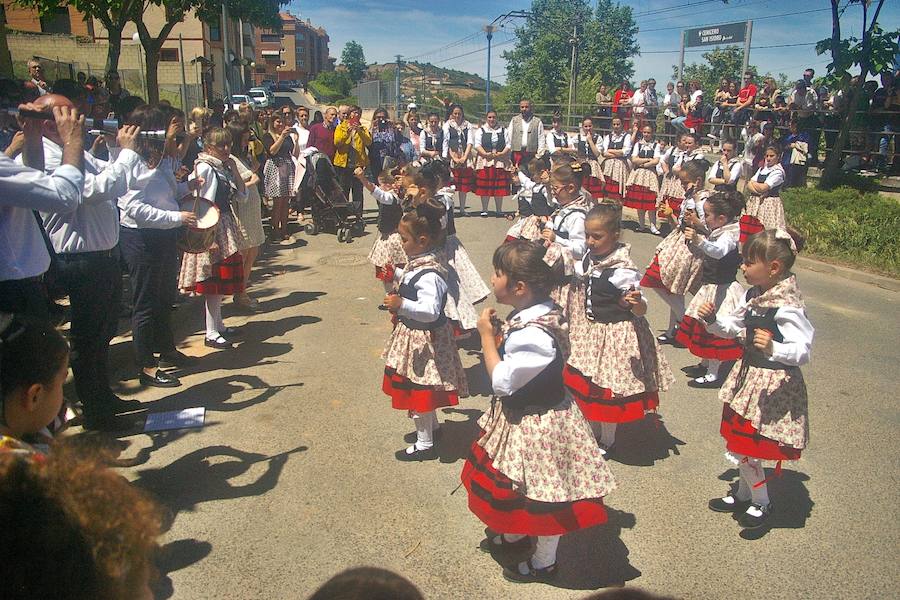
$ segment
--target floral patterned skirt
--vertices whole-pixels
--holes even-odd
[[[628,207],[639,210],[644,210],[651,211],[656,209],[656,203],[659,190],[659,183],[657,174],[654,169],[639,168],[632,171],[629,177],[623,204]]]
[[[726,442],[726,447],[730,452],[764,460],[796,460],[800,458],[802,450],[778,442],[761,435],[751,422],[737,414],[728,404],[724,405],[720,429],[720,433]]]
[[[763,230],[782,228],[786,228],[786,220],[782,202],[779,196],[761,198],[757,196],[750,196],[739,220],[740,228],[739,244],[743,246],[749,236]]]
[[[578,406],[587,420],[596,422],[617,423],[624,423],[642,419],[647,412],[656,410],[659,405],[659,396],[657,391],[642,392],[626,396],[615,395],[610,389],[597,386],[591,379],[570,365],[566,365],[563,373],[564,383],[575,399]]]
[[[675,229],[659,244],[653,260],[647,269],[640,283],[642,287],[662,288],[676,295],[684,295],[688,292],[696,292],[700,285],[700,279],[702,267],[702,259],[691,251],[685,242],[684,233],[679,229]]]
[[[743,343],[736,338],[722,338],[709,333],[696,312],[706,303],[716,303],[716,296],[720,286],[712,283],[702,285],[692,300],[676,331],[676,341],[689,349],[692,354],[701,358],[724,361],[737,360],[743,355]],[[729,284],[721,284],[725,288],[722,300],[717,306],[716,314],[724,316],[731,315],[740,303],[744,295],[744,288],[736,281]]]
[[[411,329],[398,321],[387,343],[383,355],[386,365],[383,390],[394,399],[395,404],[414,400],[409,394],[404,380],[421,387],[426,387],[438,391],[455,392],[457,396],[464,397],[468,395],[468,383],[456,346],[453,341],[452,327],[449,322],[432,330]],[[394,407],[419,411],[411,406],[394,406]],[[434,409],[426,408],[422,412]]]
[[[628,165],[624,159],[607,159],[603,162],[604,188],[604,197],[622,202],[624,198],[625,187],[629,174],[629,169]]]
[[[509,241],[517,239],[523,239],[533,241],[541,239],[541,234],[546,218],[534,215],[519,218],[507,231],[506,238]]]
[[[214,250],[198,253],[184,253],[179,274],[179,288],[187,293],[210,295],[233,295],[244,291],[243,257],[238,250],[239,234],[234,220],[229,213],[223,211],[216,229]]]
[[[376,267],[384,268],[387,265],[401,266],[407,263],[408,259],[402,245],[399,233],[395,232],[389,234],[380,233],[375,240],[372,248],[368,256],[368,261]]]
[[[660,190],[659,199],[659,204],[667,204],[673,211],[673,216],[677,218],[680,212],[680,207],[683,202],[685,193],[684,189],[679,179],[674,176],[671,175],[664,177],[662,186]]]

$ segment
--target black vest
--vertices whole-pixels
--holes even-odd
[[[736,274],[742,262],[742,260],[737,247],[720,259],[717,259],[704,255],[702,262],[702,267],[701,282],[704,284],[717,284],[715,285],[729,284],[736,281]]]
[[[421,134],[425,136],[425,150],[432,151],[442,152],[444,135],[442,130],[433,135],[429,132],[422,131],[424,132]]]
[[[551,133],[553,139],[554,145],[558,148],[568,148],[568,136],[564,133],[557,135],[557,133],[554,129]]]
[[[768,308],[761,314],[755,315],[749,308],[746,312],[744,319],[747,343],[744,357],[744,361],[751,366],[762,368],[783,370],[788,369],[788,365],[774,361],[767,357],[752,344],[756,329],[765,329],[773,333],[773,341],[781,343],[784,338],[776,323],[775,316],[778,308]],[[759,295],[758,288],[753,288],[748,294],[748,299]]]
[[[638,149],[638,157],[644,159],[653,159],[655,152],[655,146],[651,144],[649,147],[643,144],[639,144]],[[652,166],[647,168],[653,168]]]
[[[591,148],[588,144],[585,138],[579,133],[577,140],[577,148],[580,155],[587,156],[588,158],[595,159],[598,157],[594,154]],[[597,136],[592,134],[592,139],[596,145],[597,140]]]
[[[518,212],[521,217],[526,217],[534,215],[543,217],[552,215],[553,210],[547,198],[544,186],[536,186],[532,189],[530,203],[525,197],[520,195],[518,201]]]
[[[504,132],[501,128],[498,132],[498,138],[496,148],[493,143],[493,134],[484,130],[482,133],[481,146],[486,152],[496,152],[501,151],[507,147]]]
[[[399,202],[387,205],[378,202],[378,231],[383,234],[390,234],[397,230],[398,226],[403,214],[403,209]]]
[[[610,279],[614,272],[615,268],[607,268],[602,270],[599,276],[591,276],[587,277],[586,300],[586,313],[589,320],[602,323],[614,323],[634,320],[634,316],[630,309],[624,309],[617,303],[624,293],[611,283]],[[584,265],[586,273],[590,268],[590,256],[585,256]]]
[[[779,195],[782,184],[771,188],[767,193],[768,196],[775,196]],[[765,183],[768,173],[764,174],[760,172],[756,179],[756,183]]]
[[[217,169],[212,169],[217,179],[217,187],[216,196],[214,202],[221,213],[230,211],[231,203],[231,198],[233,190],[227,178],[221,174]]]
[[[557,229],[554,222],[553,230],[556,236],[565,239],[569,239],[569,232],[561,229],[569,215],[579,211],[584,214],[588,213],[586,209],[580,206],[568,206],[561,208],[557,216],[559,219],[559,225],[560,229]]]
[[[561,350],[553,340],[557,350],[553,361],[527,383],[511,395],[499,398],[505,408],[514,410],[520,414],[533,414],[543,412],[561,403],[565,397],[565,389],[563,379],[563,370],[565,363]],[[498,350],[501,360],[504,356],[506,340],[505,338]]]
[[[460,154],[464,152],[468,143],[468,127],[462,130],[461,132],[453,127],[449,127],[449,147],[455,152]]]
[[[610,140],[609,149],[615,150],[619,150],[623,149],[624,145],[624,140],[625,134],[622,134],[618,141],[615,140],[612,134],[609,135]]]
[[[438,273],[433,269],[424,269],[417,273],[407,282],[401,283],[398,290],[399,294],[402,298],[414,301],[418,300],[418,291],[415,286],[421,277],[428,273]],[[399,316],[399,321],[409,328],[416,330],[434,330],[443,325],[446,321],[446,317],[443,313],[443,307],[446,303],[446,295],[445,293],[442,304],[442,312],[438,319],[432,322],[428,323],[417,321],[408,317]]]

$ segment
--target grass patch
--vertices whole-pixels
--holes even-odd
[[[806,252],[821,257],[835,259],[894,277],[900,277],[900,203],[893,199],[871,192],[864,192],[848,187],[840,187],[829,191],[812,188],[791,188],[784,190],[781,195],[784,205],[788,223],[803,233],[807,240]]]

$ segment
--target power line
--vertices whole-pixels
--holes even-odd
[[[768,15],[759,17],[755,17],[751,20],[756,21],[775,18],[821,12],[830,11],[830,8],[825,8],[821,9],[814,9],[803,11],[798,11],[773,15]],[[638,34],[661,31],[684,29],[686,26],[679,25],[675,26],[639,30]],[[707,23],[703,24],[693,25],[693,27],[706,27],[721,24],[719,23]]]
[[[781,44],[777,45],[751,46],[751,50],[757,50],[789,47],[812,46],[816,45],[818,42],[812,42],[808,43]],[[640,52],[641,55],[648,54],[664,54],[679,53],[681,49],[674,49],[672,50],[664,50],[644,51]],[[686,54],[687,53],[709,52],[710,48],[698,48],[696,49],[685,49]]]
[[[633,13],[632,16],[635,17],[647,16],[661,14],[665,12],[676,11],[689,7],[713,3],[718,3],[722,0],[704,0],[696,2],[671,6],[669,7],[650,10],[640,13]]]

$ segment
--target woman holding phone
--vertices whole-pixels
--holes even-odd
[[[263,136],[262,142],[268,158],[264,168],[264,185],[265,195],[273,201],[273,207],[271,215],[272,233],[272,240],[277,242],[288,239],[287,227],[289,204],[294,185],[294,164],[292,158],[297,156],[297,145],[295,141],[295,130],[285,124],[283,115],[275,112],[269,120],[268,132]]]
[[[359,106],[350,106],[348,110],[347,119],[342,119],[334,133],[335,154],[333,163],[336,168],[341,186],[345,194],[349,195],[352,188],[352,201],[357,203],[361,208],[363,200],[363,193],[362,182],[353,175],[355,168],[359,167],[365,170],[370,164],[367,148],[372,144],[372,137],[368,130],[360,123],[362,110]]]

